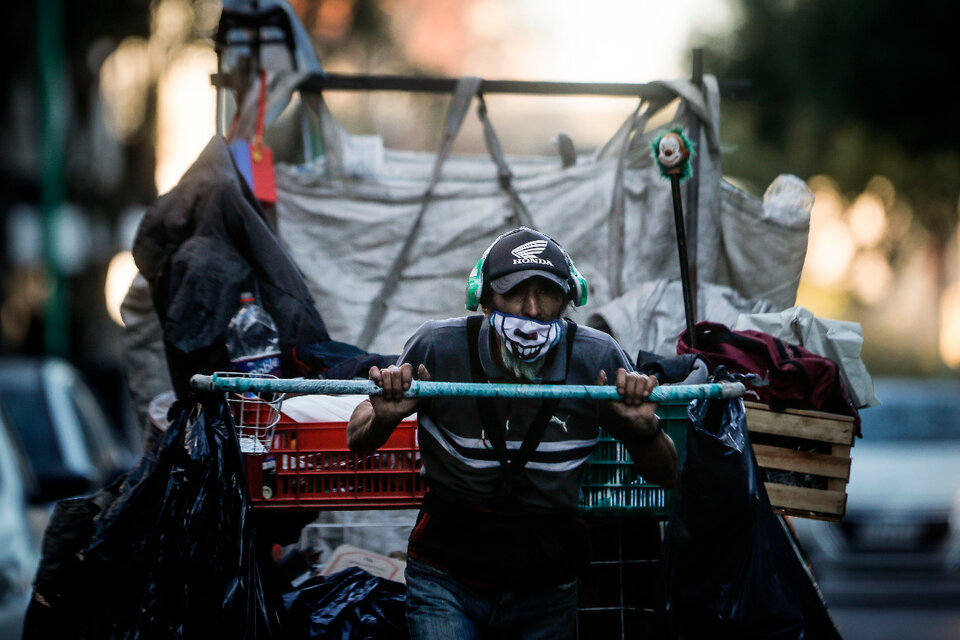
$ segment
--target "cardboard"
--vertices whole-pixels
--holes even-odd
[[[404,572],[406,565],[404,561],[373,553],[350,545],[345,544],[337,547],[323,567],[321,575],[328,576],[350,567],[357,567],[366,571],[372,575],[400,583],[405,584]]]

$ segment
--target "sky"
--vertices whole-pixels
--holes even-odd
[[[689,77],[690,36],[697,31],[720,31],[732,25],[733,16],[727,0],[681,0],[668,5],[647,0],[593,0],[589,3],[566,0],[478,0],[458,6],[455,0],[394,0],[392,14],[398,24],[424,23],[425,31],[410,30],[405,33],[435,33],[436,48],[426,50],[428,56],[447,57],[452,65],[438,75],[472,74],[488,78],[634,83]],[[215,56],[193,48],[170,63],[161,87],[160,126],[164,148],[158,150],[157,185],[161,194],[175,184],[213,132],[213,118],[199,119],[188,114],[209,113],[213,110],[209,73],[214,70]],[[567,131],[590,145],[602,143],[632,107],[624,101],[575,98],[540,100],[516,98],[498,114],[499,122],[515,114],[525,120],[530,112],[559,112],[572,121]],[[161,2],[161,13],[171,16],[159,23],[176,25],[184,20],[183,2]],[[543,144],[555,131],[533,132],[534,139],[517,141],[518,150],[529,142]],[[446,43],[439,30],[467,41],[462,48]],[[321,60],[331,71],[344,71],[344,60]],[[430,18],[429,13],[448,12],[456,24]],[[397,107],[397,95],[391,95],[391,108]]]
[[[594,0],[590,3],[543,0],[518,0],[514,2],[520,20],[531,29],[542,34],[545,49],[550,54],[537,57],[540,75],[556,79],[628,82],[642,82],[690,76],[685,57],[690,51],[689,40],[691,34],[701,30],[722,30],[732,23],[733,15],[727,2],[720,0],[679,0],[669,3],[646,0]]]

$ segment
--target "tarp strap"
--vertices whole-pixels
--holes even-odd
[[[263,116],[263,126],[268,127],[277,120],[290,103],[293,95],[305,78],[309,77],[309,72],[283,71],[269,72],[266,84],[267,96]],[[245,140],[252,140],[255,134],[259,115],[259,92],[264,83],[262,77],[258,75],[251,88],[242,99],[224,137],[230,142],[240,139]]]
[[[720,148],[719,139],[718,122],[711,115],[710,97],[699,87],[687,80],[672,80],[670,81],[657,81],[650,83],[662,86],[675,94],[682,99],[682,104],[700,120],[704,130],[710,150],[714,153],[719,153]],[[719,88],[714,77],[704,75],[704,82],[707,94],[714,94],[719,100]]]
[[[479,91],[482,81],[480,77],[466,76],[458,80],[447,114],[439,148],[434,163],[430,181],[423,195],[419,211],[399,253],[394,260],[378,293],[371,304],[357,343],[360,348],[368,349],[374,338],[387,311],[387,304],[396,289],[418,236],[423,219],[441,175],[443,164],[450,153],[454,140],[462,125],[465,115],[474,96],[478,97],[480,103],[478,113],[483,125],[485,142],[489,153],[497,167],[500,187],[509,195],[514,222],[534,227],[533,220],[512,183],[512,173],[506,162],[499,140],[487,115],[486,106]]]
[[[511,170],[506,162],[499,139],[488,117],[486,104],[482,94],[478,94],[478,115],[483,125],[485,143],[492,159],[497,164],[499,185],[509,196],[513,214],[512,222],[517,226],[522,225],[535,228],[532,217],[520,197],[512,181],[513,175]]]
[[[455,138],[461,126],[470,103],[478,90],[482,80],[478,77],[468,76],[458,80],[451,103],[448,109],[439,147],[434,163],[429,183],[422,197],[420,208],[399,252],[390,267],[378,293],[371,304],[357,343],[360,348],[367,349],[375,336],[386,312],[388,299],[393,295],[417,237],[434,189],[439,180],[444,162],[448,156]]]
[[[645,104],[642,100],[620,128],[614,138],[621,136],[617,159],[617,168],[614,175],[614,184],[608,221],[609,268],[608,278],[611,298],[617,298],[623,293],[622,273],[624,258],[625,208],[625,196],[623,182],[623,168],[630,140],[633,133],[637,128],[641,120],[646,120],[649,109],[643,111],[644,115],[641,119],[641,110]]]

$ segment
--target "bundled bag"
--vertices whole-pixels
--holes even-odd
[[[69,599],[61,601],[70,609],[35,610],[28,638],[66,637],[87,639],[204,638],[270,639],[280,637],[279,593],[275,601],[268,595],[255,544],[241,456],[228,406],[222,394],[198,394],[171,406],[170,423],[164,438],[128,474],[107,507],[93,517],[91,538],[57,570],[63,583],[73,584]],[[47,571],[38,582],[38,593],[49,593],[57,574]]]
[[[110,485],[90,496],[63,499],[56,503],[43,535],[41,558],[34,581],[33,593],[25,615],[23,635],[24,640],[58,637],[73,637],[78,617],[87,615],[84,608],[90,589],[83,550],[90,542],[93,535],[95,518],[114,500],[125,479],[122,475]]]
[[[859,413],[844,385],[837,363],[797,345],[791,344],[764,332],[750,330],[734,331],[721,324],[709,322],[699,322],[694,326],[696,347],[692,347],[686,330],[680,335],[677,346],[677,354],[700,354],[709,362],[712,371],[721,366],[734,373],[759,375],[766,383],[753,389],[761,402],[768,404],[775,410],[790,408],[811,409],[855,417],[856,433],[861,437]]]
[[[741,315],[733,326],[733,330],[754,330],[768,333],[784,341],[801,346],[838,364],[840,373],[854,403],[860,409],[878,405],[879,401],[874,393],[872,380],[860,357],[863,339],[860,323],[815,317],[813,313],[801,306],[796,306],[776,313],[758,313]]]
[[[690,405],[686,453],[676,489],[675,504],[665,532],[658,590],[666,635],[672,639],[733,638],[740,640],[795,640],[840,638],[813,578],[802,561],[780,516],[774,515],[752,450],[741,398],[728,400],[699,400]],[[716,380],[726,379],[722,371]]]
[[[554,156],[505,156],[495,132],[479,78],[461,78],[451,99],[436,153],[388,149],[379,137],[351,135],[333,117],[319,93],[304,93],[301,100],[322,131],[324,155],[308,166],[276,165],[278,229],[304,273],[333,337],[380,353],[399,351],[407,337],[427,319],[463,315],[463,279],[484,249],[501,233],[522,223],[561,240],[589,283],[592,308],[620,298],[645,281],[679,281],[680,275],[670,182],[660,176],[649,145],[667,129],[678,125],[692,134],[696,128],[694,178],[683,185],[685,201],[699,203],[687,211],[688,233],[696,239],[695,267],[699,283],[726,286],[751,303],[738,311],[749,312],[776,310],[793,304],[805,253],[812,195],[797,178],[779,180],[762,201],[722,181],[718,126],[720,97],[716,78],[707,75],[702,88],[684,80],[649,83],[639,103],[603,146],[589,153],[575,153],[570,143]],[[451,148],[472,102],[476,103],[489,156],[452,154]],[[656,327],[683,327],[679,296]],[[676,103],[678,108],[661,127],[650,124]],[[632,346],[662,353],[655,343]],[[742,238],[756,234],[762,241],[746,242]],[[668,332],[671,346],[679,330]]]
[[[358,567],[351,567],[328,576],[313,577],[283,595],[285,618],[285,630],[289,638],[303,639],[314,638],[332,638],[356,640],[406,640],[409,636],[405,620],[405,586],[370,574]]]
[[[761,201],[725,182],[721,182],[722,193],[720,219],[722,245],[719,281],[727,283],[746,298],[769,300],[777,311],[794,305],[807,249],[811,212],[815,197],[803,180],[796,176],[785,174],[777,177],[767,188]]]

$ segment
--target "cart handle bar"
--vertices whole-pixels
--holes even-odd
[[[622,399],[615,386],[583,385],[549,385],[419,381],[414,380],[403,397],[478,397],[544,399],[585,399],[613,401]],[[189,383],[194,390],[242,392],[265,392],[338,395],[345,394],[380,395],[383,389],[371,380],[295,379],[278,379],[220,375],[216,373],[212,375],[194,375]],[[661,404],[685,404],[698,399],[717,399],[742,397],[746,387],[739,381],[690,385],[663,385],[655,387],[650,394],[649,401]]]

